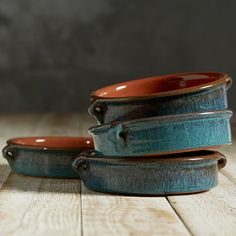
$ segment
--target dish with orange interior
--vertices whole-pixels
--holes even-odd
[[[77,156],[83,151],[90,149],[94,147],[92,138],[82,137],[22,137],[18,138],[14,138],[7,141],[7,146],[3,150],[3,155],[7,160],[12,171],[19,174],[34,176],[45,177],[70,178],[79,178],[78,174],[72,170],[72,163]]]
[[[123,121],[132,119],[184,113],[224,110],[228,108],[226,93],[232,82],[231,78],[227,74],[218,72],[191,72],[187,73],[178,73],[169,75],[157,76],[134,80],[108,86],[97,90],[91,93],[91,105],[88,111],[97,119],[100,124],[104,124],[116,121]]]

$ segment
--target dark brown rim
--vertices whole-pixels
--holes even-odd
[[[179,73],[171,74],[160,76],[154,76],[133,80],[127,81],[120,83],[119,83],[104,87],[94,91],[90,94],[91,100],[92,103],[96,101],[97,100],[112,101],[133,100],[138,100],[146,98],[160,97],[164,97],[183,94],[196,92],[197,91],[205,90],[222,84],[228,84],[227,88],[231,86],[232,80],[230,76],[225,73],[219,72],[187,72],[185,73]],[[98,96],[96,95],[97,91],[103,89],[107,89],[116,85],[119,86],[119,85],[123,85],[124,83],[137,82],[141,80],[146,80],[156,78],[169,78],[175,76],[191,75],[192,74],[197,74],[201,75],[212,74],[218,74],[216,75],[223,77],[216,80],[216,81],[203,84],[197,86],[193,86],[188,88],[184,88],[176,90],[168,91],[163,92],[146,94],[141,96],[123,97],[112,97]]]
[[[123,163],[142,162],[148,163],[153,162],[158,162],[165,163],[170,162],[174,163],[176,162],[195,161],[193,162],[215,159],[219,160],[221,159],[225,159],[225,156],[221,153],[217,151],[209,150],[203,150],[201,149],[197,151],[192,151],[177,153],[167,154],[152,156],[140,156],[118,157],[113,157],[109,156],[103,157],[105,156],[99,157],[95,156],[95,152],[96,151],[92,150],[85,151],[80,154],[80,157],[84,158],[88,158],[90,160],[99,161],[105,163],[119,164]]]

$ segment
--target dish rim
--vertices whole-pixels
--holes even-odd
[[[129,164],[144,163],[142,164],[159,163],[166,163],[166,164],[170,162],[174,163],[187,162],[201,162],[201,161],[217,159],[220,160],[222,159],[225,163],[222,164],[225,165],[227,160],[224,154],[214,150],[204,150],[203,149],[196,151],[192,151],[177,153],[164,154],[160,155],[146,156],[131,156],[127,157],[111,156],[105,156],[107,157],[102,156],[100,157],[95,155],[95,150],[90,150],[82,152],[79,156],[78,159],[99,162],[99,164],[103,163],[112,164],[118,164],[116,165],[122,164],[124,165]],[[191,154],[196,154],[192,157]],[[206,153],[205,155],[203,154]]]
[[[205,71],[207,72],[190,72],[176,73],[164,75],[146,77],[134,80],[130,80],[115,84],[103,87],[94,91],[90,94],[91,99],[91,103],[98,101],[96,100],[103,101],[112,101],[137,100],[156,97],[165,97],[178,95],[183,94],[191,93],[204,90],[223,84],[227,83],[229,88],[230,87],[232,83],[232,79],[231,78],[228,74],[221,72],[209,72]],[[117,87],[123,86],[126,84],[130,84],[139,82],[152,79],[163,80],[169,79],[173,77],[179,76],[198,75],[211,75],[215,75],[216,79],[216,80],[211,82],[205,83],[195,86],[168,91],[153,93],[149,93],[141,95],[133,96],[108,97],[104,96],[98,95],[99,91],[110,89],[114,87],[119,86]]]
[[[94,147],[93,138],[91,137],[83,137],[63,136],[27,136],[23,137],[18,137],[12,138],[7,140],[7,145],[11,145],[11,146],[30,149],[41,150],[83,150],[90,149]],[[56,141],[60,142],[58,143],[60,144],[55,144]]]

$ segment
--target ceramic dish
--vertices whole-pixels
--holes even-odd
[[[113,85],[95,91],[91,94],[92,104],[89,109],[89,113],[94,116],[95,116],[99,123],[102,124],[109,123],[113,121],[122,121],[140,118],[153,117],[163,115],[186,113],[193,112],[203,112],[228,109],[226,91],[230,86],[232,81],[227,74],[221,73],[206,72],[202,73],[195,72],[193,73],[182,73],[155,77],[151,77],[138,80],[135,80]]]
[[[33,176],[48,177],[73,178],[78,178],[79,176],[72,170],[71,165],[74,160],[82,151],[87,150],[93,148],[93,142],[91,138],[62,137],[27,137],[22,138],[18,138],[7,140],[7,146],[3,150],[3,155],[7,160],[13,172],[20,174]]]
[[[81,156],[73,162],[74,170],[78,172],[82,180],[87,187],[96,191],[103,192],[138,195],[159,195],[176,194],[191,193],[209,190],[217,185],[218,179],[218,169],[223,168],[226,163],[226,158],[218,152],[212,151],[197,151],[195,152],[183,153],[147,158],[140,157],[124,158],[117,158],[112,157],[108,158],[96,157],[89,152],[81,153]]]
[[[216,111],[218,112],[195,113],[184,114],[164,116],[148,118],[122,122],[113,123],[105,125],[96,126],[89,129],[89,133],[93,135],[96,153],[99,156],[129,156],[151,154],[158,154],[179,152],[203,149],[210,149],[210,148],[224,145],[231,144],[230,118],[232,115],[232,111]]]

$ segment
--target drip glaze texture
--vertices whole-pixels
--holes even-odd
[[[55,140],[54,138],[53,143],[50,137],[45,139],[45,146],[40,146],[38,143],[32,142],[35,141],[31,138],[16,138],[8,141],[8,145],[2,151],[3,155],[7,160],[12,171],[16,173],[25,175],[41,177],[68,178],[79,178],[78,174],[73,171],[71,167],[72,163],[75,159],[81,152],[89,149],[93,147],[93,143],[91,138],[85,139],[84,140],[77,138],[68,142],[68,137],[64,141],[61,139]],[[55,143],[60,146],[51,148]],[[75,144],[73,143],[77,143],[77,147],[70,147]],[[67,148],[66,141],[69,143]],[[85,140],[90,143],[88,145]],[[77,139],[81,142],[73,142],[78,141]]]
[[[166,115],[198,112],[202,112],[224,110],[228,108],[226,92],[231,85],[232,80],[225,73],[215,73],[186,73],[169,75],[157,77],[153,77],[137,80],[125,82],[121,84],[109,86],[93,92],[91,95],[93,103],[91,105],[88,112],[95,117],[100,125],[116,121],[124,121],[128,120]]]
[[[232,112],[228,111],[219,111],[221,112],[197,113],[191,113],[182,115],[166,116],[135,120],[124,122],[113,123],[108,125],[98,126],[91,128],[90,131],[94,139],[96,155],[100,156],[126,156],[154,154],[172,153],[200,149],[206,149],[218,146],[226,145],[231,143],[230,117],[232,116]]]
[[[218,162],[221,158],[221,153],[211,159],[201,158],[197,161],[186,160],[173,161],[174,157],[168,161],[162,162],[157,158],[148,161],[144,160],[141,161],[129,159],[129,161],[125,160],[120,160],[114,157],[109,157],[116,160],[116,162],[110,161],[106,158],[99,157],[95,158],[91,157],[84,157],[83,154],[73,164],[74,168],[79,174],[85,185],[89,188],[96,191],[113,193],[139,195],[157,195],[178,194],[199,192],[208,190],[216,186],[218,182],[218,167],[221,168]]]

